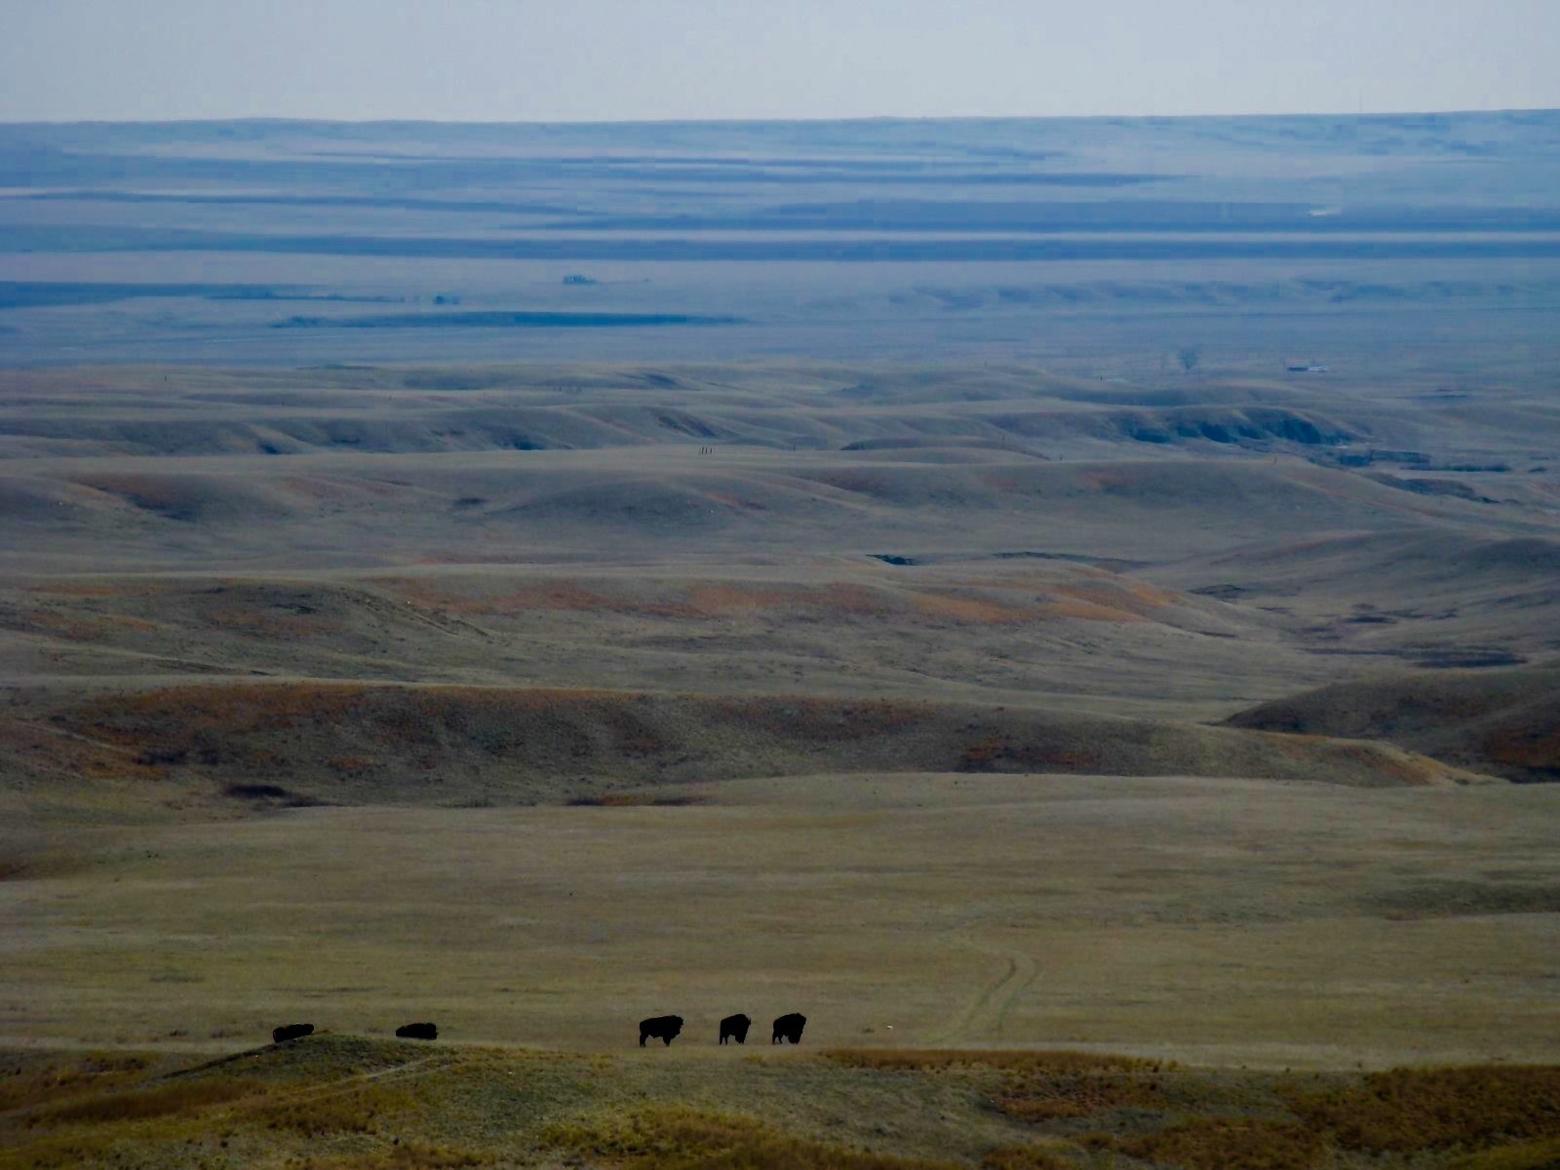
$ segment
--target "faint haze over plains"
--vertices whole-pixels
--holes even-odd
[[[765,0],[573,0],[224,0],[0,0],[0,120],[119,120],[258,117],[528,121],[899,116],[966,116],[1404,111],[1560,107],[1560,4],[1552,0],[1107,0],[1086,4],[1056,0],[795,0],[781,5]]]

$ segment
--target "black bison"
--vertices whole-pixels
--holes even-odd
[[[396,1036],[400,1038],[427,1040],[437,1040],[438,1032],[436,1025],[430,1022],[417,1022],[404,1025],[396,1029]]]
[[[280,1026],[273,1029],[272,1035],[274,1044],[280,1044],[286,1041],[311,1035],[314,1031],[314,1025],[305,1023]]]
[[[800,1042],[806,1023],[806,1017],[799,1013],[789,1013],[774,1019],[771,1044],[776,1044],[786,1041],[794,1045]]]
[[[744,1044],[751,1025],[751,1020],[747,1015],[739,1013],[724,1018],[720,1021],[719,1030],[719,1043],[723,1045],[727,1043],[728,1039],[733,1039],[739,1044]]]
[[[639,1046],[644,1047],[648,1038],[659,1038],[668,1046],[681,1031],[683,1024],[683,1018],[674,1014],[643,1019],[639,1026]]]

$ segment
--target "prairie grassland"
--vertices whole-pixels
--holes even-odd
[[[1555,1066],[1489,1066],[1319,1074],[1214,1070],[1069,1051],[899,1053],[887,1063],[859,1051],[744,1055],[732,1061],[706,1047],[600,1055],[443,1046],[322,1035],[175,1069],[146,1067],[132,1083],[100,1084],[69,1075],[85,1058],[58,1053],[24,1058],[47,1063],[61,1082],[54,1097],[0,1113],[0,1168],[26,1170],[79,1166],[357,1170],[588,1166],[642,1170],[1044,1170],[1155,1166],[1188,1170],[1322,1170],[1326,1167],[1538,1170],[1560,1136]],[[1013,1103],[1041,1091],[1057,1107],[1028,1113]]]
[[[435,1019],[450,1039],[607,1052],[633,1044],[639,1017],[673,1011],[689,1020],[679,1046],[714,1044],[716,1020],[741,1009],[760,1022],[794,1009],[810,1016],[807,1045],[898,1047],[1079,1047],[1200,1063],[1320,1068],[1554,1057],[1556,916],[1545,908],[1557,885],[1553,786],[1370,790],[1275,782],[1053,776],[864,774],[661,787],[604,804],[532,808],[301,808],[234,821],[47,830],[31,838],[0,895],[7,922],[0,1034],[35,1042],[223,1051],[292,1020],[379,1036],[410,1019]]]

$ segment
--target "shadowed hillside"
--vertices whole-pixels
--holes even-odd
[[[617,787],[826,772],[972,772],[1243,776],[1362,786],[1434,785],[1478,778],[1388,746],[1135,720],[1053,715],[1037,710],[783,696],[742,699],[554,690],[226,682],[140,691],[114,691],[3,722],[13,768],[56,801],[92,803],[111,793],[153,804],[192,797],[306,803],[548,803],[593,796]]]
[[[1154,571],[1156,581],[1282,618],[1315,653],[1348,659],[1387,655],[1430,668],[1514,665],[1551,655],[1560,648],[1555,632],[1560,616],[1560,544],[1552,534],[1494,535],[1487,531],[1417,531],[1411,529],[1262,542],[1210,558],[1195,558]]]
[[[1269,731],[1389,741],[1453,764],[1522,781],[1560,781],[1560,666],[1380,677],[1335,684],[1241,712],[1229,720],[1231,726]]]

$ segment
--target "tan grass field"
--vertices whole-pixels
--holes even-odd
[[[1559,1017],[1553,993],[1560,859],[1553,848],[1556,790],[1546,786],[1365,791],[1305,783],[1003,775],[839,775],[678,787],[687,805],[506,809],[301,809],[236,822],[77,830],[47,838],[24,869],[0,886],[7,922],[2,1034],[32,1043],[152,1045],[220,1051],[263,1039],[286,1016],[348,1033],[387,1034],[406,1019],[437,1019],[451,1040],[607,1051],[631,1046],[639,1017],[674,1012],[690,1021],[679,1046],[710,1046],[719,1017],[743,1010],[761,1022],[790,1009],[809,1015],[808,1045],[1095,1047],[1190,1062],[1300,1068],[1551,1057]]]

